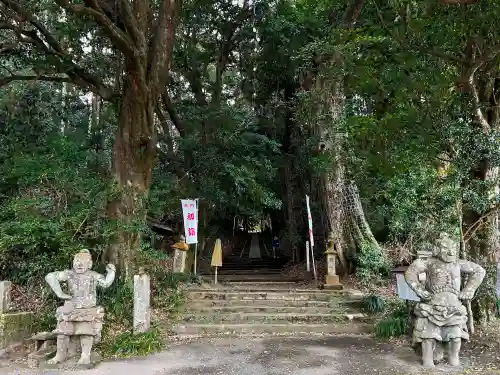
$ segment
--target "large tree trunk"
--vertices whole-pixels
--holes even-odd
[[[321,202],[325,225],[323,236],[325,239],[332,236],[335,244],[340,263],[340,274],[346,274],[351,268],[348,259],[354,259],[357,249],[370,247],[371,251],[383,252],[373,234],[364,214],[359,196],[358,190],[354,182],[346,180],[345,162],[346,154],[345,145],[346,137],[343,125],[345,114],[345,97],[343,87],[343,75],[334,67],[325,67],[330,73],[317,76],[313,95],[319,97],[316,117],[320,118],[312,128],[313,133],[320,138],[318,150],[332,161],[331,166],[322,171],[319,177],[318,200]],[[341,61],[338,56],[335,61]]]
[[[467,256],[484,266],[487,272],[485,279],[482,284],[477,293],[473,305],[474,315],[475,319],[482,323],[490,321],[496,309],[496,286],[497,266],[498,256],[500,248],[500,241],[498,229],[498,214],[493,202],[492,206],[486,214],[481,215],[473,210],[469,210],[464,216],[463,225],[463,231],[467,234],[466,238],[467,242]],[[494,187],[487,193],[491,202],[496,201],[495,197],[498,196],[498,188],[496,184],[499,172],[498,167],[488,165],[491,163],[483,162],[483,167],[480,179]]]
[[[492,150],[486,147],[482,152],[484,156],[471,172],[472,179],[479,180],[485,188],[483,197],[490,203],[487,212],[478,213],[471,206],[464,215],[463,229],[468,241],[468,255],[486,268],[487,274],[477,293],[477,297],[473,306],[476,317],[481,321],[488,320],[495,309],[496,297],[495,289],[497,270],[497,262],[500,249],[500,244],[498,220],[499,170],[498,162],[492,160],[490,156]],[[488,145],[493,135],[500,130],[500,107],[498,103],[498,97],[500,93],[500,80],[498,76],[498,63],[499,59],[494,53],[489,62],[487,58],[476,63],[473,52],[474,40],[470,40],[464,54],[472,61],[464,67],[460,81],[464,86],[462,87],[469,96],[471,102],[472,116],[472,127],[479,137],[486,137]],[[488,55],[488,48],[484,45],[484,57]],[[496,143],[490,143],[487,147],[497,147]],[[479,147],[476,143],[473,147]]]
[[[154,121],[154,110],[156,103],[156,96],[153,96],[146,86],[137,83],[146,81],[133,72],[129,72],[124,79],[123,97],[121,102],[118,129],[116,136],[113,153],[113,169],[117,190],[117,197],[110,202],[108,209],[109,216],[116,220],[118,232],[114,241],[109,248],[106,260],[116,265],[120,273],[124,278],[128,278],[132,275],[135,256],[140,244],[141,227],[145,220],[146,212],[145,202],[151,182],[152,172],[156,158],[156,139]]]

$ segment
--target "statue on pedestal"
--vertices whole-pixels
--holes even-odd
[[[104,308],[97,305],[96,291],[97,285],[107,289],[113,282],[115,277],[115,266],[111,264],[106,265],[107,272],[106,277],[92,270],[92,258],[88,250],[82,250],[74,256],[72,270],[57,271],[49,273],[45,279],[56,295],[66,302],[56,310],[57,326],[54,332],[57,336],[57,351],[55,357],[49,360],[48,364],[57,364],[66,360],[71,339],[80,339],[81,355],[77,365],[91,365],[91,351],[93,344],[99,341],[104,317]],[[66,282],[69,290],[69,294],[63,292],[60,282]]]
[[[431,258],[425,259],[416,259],[405,272],[405,278],[408,284],[421,300],[415,307],[416,322],[414,326],[413,339],[415,343],[421,343],[423,365],[427,367],[434,367],[434,361],[439,361],[443,359],[443,344],[447,343],[449,364],[453,366],[459,366],[459,353],[462,339],[469,340],[467,325],[467,311],[462,301],[471,300],[485,275],[485,270],[477,264],[472,262],[458,259],[459,245],[446,234],[442,233]],[[461,278],[462,274],[468,275],[466,283],[461,290]],[[419,278],[421,274],[425,274],[425,282],[421,283]]]

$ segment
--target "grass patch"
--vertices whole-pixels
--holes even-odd
[[[364,296],[361,302],[362,304],[362,309],[369,314],[379,314],[383,312],[385,310],[386,306],[386,302],[383,297],[377,295],[371,294],[372,295]]]
[[[395,300],[393,301],[389,301],[387,311],[380,320],[376,324],[374,328],[374,333],[376,337],[384,339],[389,339],[406,335],[408,333],[411,326],[411,318],[410,311],[405,303],[400,300]]]
[[[104,340],[98,345],[100,353],[106,358],[128,358],[136,356],[144,356],[158,352],[162,350],[164,346],[162,332],[157,328],[153,328],[149,331],[135,335],[130,331],[121,333],[117,335]]]

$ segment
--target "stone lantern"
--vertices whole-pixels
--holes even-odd
[[[327,272],[325,277],[325,281],[324,288],[327,289],[342,289],[343,287],[339,280],[339,276],[336,273],[336,259],[337,253],[334,246],[334,241],[333,234],[330,234],[328,240],[327,249],[325,252],[327,264]]]

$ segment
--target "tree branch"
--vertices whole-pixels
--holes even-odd
[[[14,81],[34,81],[41,80],[39,81],[58,82],[72,82],[72,80],[68,77],[47,76],[43,75],[11,75],[13,76],[0,77],[0,87],[8,84]]]
[[[489,123],[481,108],[481,100],[475,82],[475,74],[478,69],[495,58],[500,52],[500,42],[490,49],[487,53],[483,54],[479,59],[475,59],[474,56],[472,61],[468,61],[465,72],[462,76],[461,81],[467,89],[471,97],[475,113],[476,119],[483,129],[484,134],[489,134],[491,130],[490,124]]]
[[[440,58],[450,62],[463,64],[468,61],[447,53],[441,50],[434,46],[429,48],[421,47],[414,48],[409,45],[409,43],[401,38],[390,29],[384,19],[381,11],[375,1],[374,3],[378,16],[382,26],[390,35],[399,46],[407,51],[417,50],[415,51],[431,56]]]
[[[233,39],[237,29],[253,14],[248,7],[248,2],[247,5],[239,12],[238,16],[234,22],[232,22],[225,32],[220,45],[220,51],[216,67],[215,81],[212,93],[213,94],[212,101],[214,103],[219,103],[221,98],[222,88],[222,78],[228,62],[231,51],[233,47]]]
[[[7,8],[15,12],[18,16],[17,18],[32,25],[37,30],[25,30],[19,25],[15,25],[9,22],[4,21],[0,21],[0,29],[7,29],[12,30],[20,42],[31,44],[48,56],[52,56],[56,59],[54,61],[56,73],[63,73],[69,76],[72,82],[79,86],[90,90],[102,97],[104,100],[114,101],[117,97],[116,93],[97,78],[86,71],[72,61],[72,57],[63,49],[61,45],[35,16],[17,2],[12,0],[0,0]]]
[[[182,121],[178,115],[167,91],[165,89],[165,91],[162,96],[162,100],[165,108],[172,122],[176,128],[179,133],[181,137],[185,137],[186,133],[186,129]]]
[[[146,54],[147,43],[145,38],[145,34],[147,30],[143,30],[143,33],[139,28],[139,23],[136,17],[134,17],[134,13],[130,5],[129,0],[124,0],[119,2],[119,4],[125,28],[130,34],[135,43],[140,56],[145,56]]]
[[[0,54],[6,54],[14,52],[16,50],[17,44],[11,43],[4,43],[0,44]]]
[[[176,25],[176,0],[162,0],[158,22],[156,29],[151,41],[150,49],[148,55],[148,72],[147,81],[155,95],[160,95],[159,89],[164,86],[168,78],[172,55],[174,34]]]
[[[342,27],[345,28],[349,28],[354,27],[354,26],[359,18],[364,2],[364,0],[353,0],[349,7],[347,9],[343,17],[342,23]]]
[[[128,55],[135,55],[135,50],[133,45],[126,34],[109,18],[99,4],[97,0],[84,0],[85,5],[81,4],[74,4],[69,1],[71,0],[55,0],[56,3],[63,8],[77,15],[84,15],[91,16],[94,20],[108,36],[115,47],[125,54]]]

